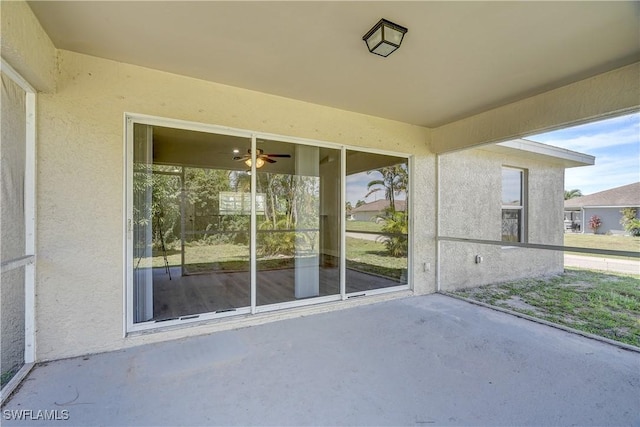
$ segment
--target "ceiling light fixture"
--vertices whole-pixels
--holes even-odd
[[[362,37],[364,41],[365,41],[370,52],[384,57],[388,56],[400,47],[404,36],[408,29],[384,19],[382,19]]]
[[[256,168],[261,168],[263,165],[264,167],[265,162],[262,158],[258,157],[256,159]],[[244,163],[249,167],[251,167],[252,163],[251,158],[248,158]]]

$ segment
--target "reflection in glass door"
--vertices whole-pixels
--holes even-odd
[[[256,182],[258,194],[265,198],[264,209],[257,213],[256,247],[257,265],[257,305],[268,305],[316,297],[340,294],[339,264],[340,196],[340,150],[273,141],[258,140],[258,153],[266,158],[264,163],[256,162],[257,171]]]
[[[408,197],[409,175],[407,158],[255,137],[246,132],[224,129],[216,133],[134,123],[128,132],[131,155],[128,237],[129,286],[127,303],[133,324],[207,318],[276,309],[339,299],[408,285]]]
[[[408,283],[408,197],[409,175],[407,158],[397,157],[351,150],[347,150],[346,181],[347,206],[346,239],[346,290],[347,294],[405,285]]]
[[[193,318],[205,313],[217,313],[233,311],[250,305],[250,178],[243,163],[234,160],[234,150],[246,149],[251,139],[177,129],[135,124],[133,131],[133,246],[132,250],[133,290],[133,311],[134,323]]]

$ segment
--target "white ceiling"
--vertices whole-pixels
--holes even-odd
[[[56,46],[60,48],[225,84],[429,127],[435,127],[640,60],[640,2],[317,2],[153,2],[112,2],[30,1],[30,6]],[[368,53],[361,36],[382,17],[409,28],[401,48],[386,59]]]

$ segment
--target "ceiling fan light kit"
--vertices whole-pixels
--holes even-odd
[[[261,168],[263,165],[264,167],[265,162],[262,158],[258,157],[256,159],[256,168]],[[251,158],[247,158],[244,163],[249,167],[253,166],[252,165],[252,161]]]
[[[276,161],[271,158],[289,158],[292,156],[289,154],[265,154],[263,149],[257,149],[256,160],[256,168],[261,168],[267,163],[276,163]],[[243,161],[248,167],[252,167],[252,156],[251,149],[248,149],[246,154],[242,156],[237,156],[233,157],[233,160],[238,161]]]

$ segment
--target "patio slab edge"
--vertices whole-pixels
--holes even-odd
[[[18,389],[22,382],[27,376],[35,365],[35,363],[25,363],[20,369],[6,385],[0,392],[0,405],[3,405],[16,390]]]
[[[626,350],[640,353],[640,347],[624,343],[566,326],[535,317],[522,313],[485,303],[444,291],[440,291],[436,293],[473,304],[511,315],[527,320],[548,326],[595,340]]]

